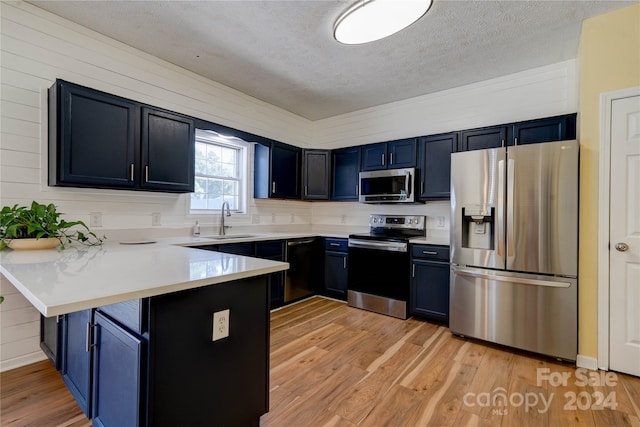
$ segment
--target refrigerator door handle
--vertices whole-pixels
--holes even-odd
[[[496,235],[497,257],[504,257],[505,230],[504,229],[504,201],[505,171],[505,160],[499,160],[498,165],[498,183],[497,200],[497,218]]]
[[[514,199],[515,193],[514,189],[515,183],[515,163],[513,159],[508,159],[507,170],[507,210],[506,214],[507,218],[507,268],[509,268],[509,258],[513,258],[515,256],[514,239],[514,214],[515,216],[514,207]]]
[[[571,282],[567,282],[557,281],[559,282],[523,278],[510,276],[505,276],[494,274],[454,268],[451,270],[458,275],[482,279],[529,285],[562,288],[567,288],[571,286]]]

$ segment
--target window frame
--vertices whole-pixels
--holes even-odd
[[[249,168],[248,169],[250,143],[236,137],[228,137],[212,130],[196,129],[194,144],[202,143],[227,148],[231,148],[238,151],[237,167],[238,169],[237,178],[220,177],[204,175],[199,175],[194,168],[194,182],[199,178],[230,179],[238,182],[238,203],[237,208],[230,211],[239,214],[246,214],[248,207],[248,194]],[[212,213],[220,212],[221,208],[194,208],[192,204],[195,191],[189,194],[188,202],[189,214],[194,215],[209,215]],[[194,156],[197,156],[197,149],[194,149]]]

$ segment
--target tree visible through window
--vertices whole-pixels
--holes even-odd
[[[220,210],[223,202],[227,201],[231,210],[244,211],[244,168],[246,144],[240,140],[223,137],[213,132],[197,130],[196,134],[195,177],[195,187],[191,197],[191,210]]]

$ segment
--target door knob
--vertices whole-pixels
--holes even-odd
[[[622,243],[617,243],[615,244],[615,248],[617,251],[624,252],[628,250],[629,248],[629,247],[626,243],[620,242]]]

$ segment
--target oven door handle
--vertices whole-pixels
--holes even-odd
[[[359,248],[390,251],[399,252],[407,252],[407,244],[399,242],[382,242],[366,240],[352,239],[348,239],[348,247]]]

